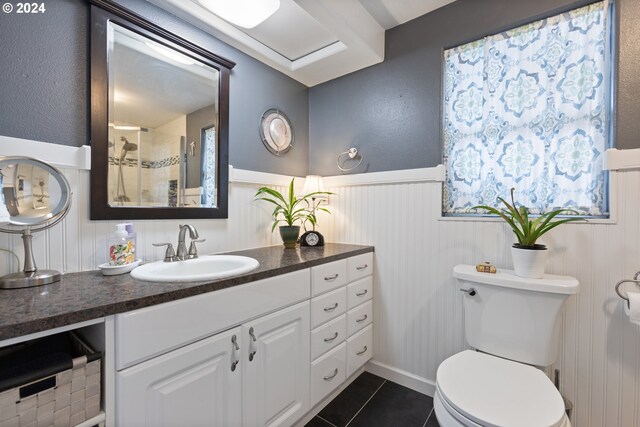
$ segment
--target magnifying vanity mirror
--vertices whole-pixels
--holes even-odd
[[[91,184],[91,219],[227,218],[228,182],[228,117],[229,71],[235,64],[158,27],[119,5],[107,0],[92,0],[91,57],[91,129],[92,161]]]
[[[44,162],[28,157],[0,157],[0,186],[2,190],[0,197],[0,231],[13,234],[22,234],[25,255],[23,271],[0,277],[0,288],[19,288],[43,285],[55,282],[60,279],[60,272],[53,270],[38,270],[32,251],[32,234],[52,227],[62,220],[68,211],[71,203],[71,194],[68,182],[60,171]]]

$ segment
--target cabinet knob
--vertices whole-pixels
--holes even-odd
[[[324,277],[324,280],[327,281],[332,281],[338,278],[339,276],[339,274],[337,273],[331,276],[328,276]]]
[[[362,271],[366,269],[368,266],[368,264],[363,264],[365,265],[358,266],[355,268],[359,271]]]
[[[356,293],[356,296],[359,297],[366,295],[368,292],[368,290],[366,289],[360,292]]]
[[[366,345],[365,345],[363,349],[364,350],[362,350],[358,352],[356,352],[356,356],[357,354],[358,356],[363,354],[366,353],[367,349],[368,349]]]

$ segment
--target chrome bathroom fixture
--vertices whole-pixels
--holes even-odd
[[[622,294],[620,290],[621,285],[625,283],[634,283],[640,290],[640,271],[639,271],[635,273],[633,280],[627,279],[622,280],[618,282],[615,286],[615,291],[621,299],[625,300],[628,308],[630,307],[630,303],[629,298],[628,296]]]
[[[359,154],[357,148],[352,147],[348,150],[338,155],[337,160],[337,166],[341,171],[346,172],[350,171],[357,168],[361,164],[363,160],[363,156]],[[359,159],[355,165],[351,167],[345,168],[344,166],[345,162],[356,159],[359,158]]]
[[[33,157],[0,157],[0,186],[3,192],[0,196],[0,210],[3,221],[0,225],[0,231],[12,234],[22,234],[25,255],[23,271],[0,277],[0,288],[6,289],[38,286],[52,283],[60,280],[60,272],[53,270],[39,270],[36,265],[32,249],[32,241],[33,233],[51,228],[62,220],[68,212],[71,204],[71,189],[65,176],[54,167]]]
[[[117,184],[116,195],[113,201],[120,202],[131,202],[130,198],[126,194],[123,173],[123,163],[128,152],[137,151],[138,149],[138,145],[134,143],[129,142],[127,138],[121,135],[120,139],[123,143],[119,159],[118,166]]]
[[[283,112],[276,108],[272,108],[265,111],[262,115],[260,119],[259,131],[261,139],[268,151],[277,156],[287,153],[294,146],[294,137],[291,122],[287,116]]]

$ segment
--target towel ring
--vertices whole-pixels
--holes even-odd
[[[348,159],[346,158],[343,159],[342,164],[346,161],[355,159],[358,155],[358,151],[355,147],[351,147],[349,150],[342,153],[338,155],[337,160],[337,166],[341,171],[346,172],[350,171],[357,168],[362,163],[363,159],[362,155],[360,155],[360,159],[356,165],[349,168],[345,168],[341,166],[341,160],[345,155],[348,156]]]
[[[622,284],[627,283],[634,283],[638,286],[640,286],[640,271],[638,271],[634,276],[634,280],[629,280],[627,279],[619,281],[615,286],[615,291],[621,299],[625,300],[627,304],[627,305],[630,309],[630,302],[628,296],[622,295],[622,294],[619,289]]]

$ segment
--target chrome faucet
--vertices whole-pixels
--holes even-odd
[[[196,246],[196,243],[204,242],[207,239],[200,239],[197,231],[195,227],[186,223],[185,225],[179,225],[179,233],[177,250],[175,253],[171,243],[153,243],[154,246],[168,246],[164,258],[164,262],[182,261],[184,260],[198,258],[198,254]],[[189,231],[189,236],[191,240],[190,246],[188,252],[185,243],[186,232]]]
[[[193,255],[187,251],[185,240],[187,229],[189,232],[189,236],[192,241],[192,246],[195,250],[195,245],[193,245],[193,241],[198,239],[199,237],[198,233],[194,226],[187,224],[184,225],[179,225],[179,233],[177,250],[176,257],[177,260],[184,260],[189,258],[193,258],[197,257],[197,250]]]

